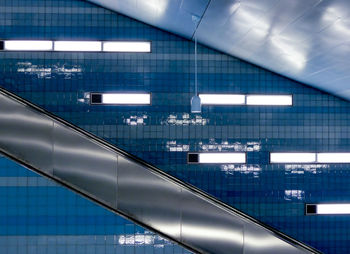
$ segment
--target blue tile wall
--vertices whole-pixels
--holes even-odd
[[[179,178],[200,188],[227,203],[295,238],[313,246],[326,253],[347,253],[350,248],[350,216],[304,216],[304,203],[333,202],[350,202],[350,164],[272,165],[268,164],[268,154],[272,151],[298,151],[329,152],[350,151],[350,103],[245,62],[199,45],[199,92],[208,93],[293,94],[294,107],[224,106],[204,106],[201,114],[190,114],[190,99],[194,91],[194,46],[191,42],[123,16],[79,0],[0,0],[0,39],[120,40],[152,40],[152,53],[75,53],[53,52],[0,52],[0,85],[16,93],[67,120],[95,134]],[[2,221],[0,232],[6,232],[0,239],[0,246],[7,246],[9,253],[23,253],[15,243],[22,237],[34,248],[41,248],[40,243],[53,241],[57,244],[50,249],[59,253],[62,248],[68,253],[77,253],[71,250],[87,242],[98,253],[109,253],[110,248],[122,248],[125,253],[139,253],[135,235],[146,234],[159,239],[155,235],[103,210],[71,193],[56,186],[20,185],[3,187],[1,191]],[[87,93],[92,91],[104,92],[125,91],[152,92],[152,106],[92,106],[88,104]],[[248,160],[246,165],[187,165],[186,153],[199,151],[246,151]],[[29,181],[33,176],[5,159],[1,159],[0,181]],[[142,245],[145,253],[183,253],[183,249],[164,241]],[[27,214],[15,221],[19,205],[22,211],[27,211],[26,207],[38,207],[38,212],[43,215]],[[60,210],[60,197],[68,197],[69,210]],[[128,247],[119,243],[113,235],[127,234],[122,242],[131,239]],[[38,238],[39,233],[46,235],[45,239]],[[49,238],[53,235],[59,235],[63,238]],[[55,198],[55,202],[48,200],[50,196]],[[46,181],[37,177],[36,182]]]
[[[190,253],[182,248],[143,228],[121,217],[116,215],[57,184],[36,174],[0,155],[0,254],[78,254],[113,254],[117,253],[128,254],[146,254],[150,253],[159,254],[171,254]]]

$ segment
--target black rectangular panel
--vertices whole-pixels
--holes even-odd
[[[199,154],[195,153],[188,153],[188,163],[198,163],[199,161]]]
[[[317,212],[317,206],[313,204],[306,204],[306,214],[309,215],[316,214]]]
[[[91,105],[92,104],[101,104],[102,102],[102,94],[95,94],[91,93],[90,98]]]

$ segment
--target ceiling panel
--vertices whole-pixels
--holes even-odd
[[[89,1],[104,7],[118,12],[146,23],[168,31],[177,34],[186,38],[191,38],[194,33],[199,21],[206,10],[209,0],[89,0]]]
[[[304,83],[345,98],[350,99],[350,40],[350,0],[344,0],[247,0],[124,0],[89,0],[95,3],[157,27],[190,39],[196,34],[199,42],[210,47],[245,60]]]

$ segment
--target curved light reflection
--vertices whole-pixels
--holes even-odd
[[[286,39],[286,38],[276,36],[272,36],[270,40],[271,40],[271,45],[273,45],[280,53],[279,55],[288,63],[290,67],[294,67],[292,68],[299,71],[303,69],[305,69],[304,68],[306,64],[306,53],[304,48],[301,48],[295,45],[299,45],[297,44],[296,44],[291,40]]]

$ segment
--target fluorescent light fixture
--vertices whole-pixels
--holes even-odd
[[[201,100],[201,104],[204,105],[244,105],[245,103],[245,95],[237,94],[199,94],[199,96]]]
[[[4,41],[4,50],[24,51],[51,51],[53,42],[51,41],[44,41],[20,40],[10,40],[8,41]]]
[[[86,51],[84,52],[90,51],[95,52],[97,51],[101,51],[102,43],[97,41],[55,41],[54,44],[54,50],[57,51]]]
[[[317,214],[350,214],[350,204],[318,204],[317,207]]]
[[[247,95],[247,102],[246,100],[247,105],[270,105],[274,106],[276,105],[287,106],[292,105],[292,95]]]
[[[246,154],[244,153],[227,153],[223,152],[225,153],[199,153],[198,163],[246,163]]]
[[[108,52],[151,52],[151,43],[149,42],[123,42],[119,41],[121,42],[103,42],[103,51]]]
[[[99,93],[91,93],[90,98],[91,104],[112,104],[119,105],[117,104],[124,105],[147,105],[151,103],[151,95],[148,93],[107,93],[103,94]]]
[[[317,156],[317,162],[322,163],[350,163],[350,153],[318,153]]]
[[[314,153],[270,153],[270,162],[273,163],[315,163],[316,161],[316,154]]]
[[[313,214],[318,214],[323,215],[330,214],[328,215],[345,214],[350,214],[350,204],[346,203],[342,204],[307,204],[306,207],[306,214],[310,215]]]

